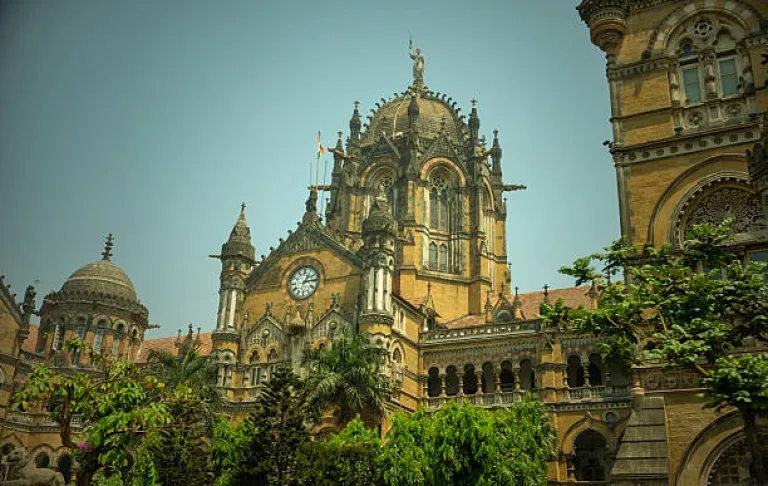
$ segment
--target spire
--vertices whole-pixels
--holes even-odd
[[[350,129],[350,141],[355,142],[360,141],[360,131],[362,126],[359,109],[359,101],[354,101],[354,109],[352,117],[349,123]]]
[[[112,233],[109,233],[109,234],[106,240],[104,252],[103,250],[102,255],[103,256],[102,260],[106,260],[108,261],[112,255],[112,249],[114,245],[114,238]]]
[[[515,286],[515,296],[512,305],[513,311],[513,315],[515,319],[522,319],[522,303],[519,294],[519,287]]]
[[[544,292],[543,296],[543,300],[542,302],[548,305],[552,305],[549,296],[549,287],[546,283],[543,287]]]
[[[498,138],[498,129],[493,130],[494,135],[493,144],[490,150],[490,154],[493,161],[492,172],[495,175],[501,175],[501,168],[502,150]]]
[[[479,135],[480,121],[476,107],[477,101],[474,97],[471,101],[472,105],[472,109],[470,115],[468,124],[469,126],[473,143],[477,143],[479,139]]]
[[[491,301],[491,290],[487,290],[487,296],[485,304],[485,314],[486,321],[490,321],[490,316],[493,309],[493,305]]]
[[[241,210],[238,219],[233,228],[227,241],[222,247],[222,256],[245,256],[253,260],[255,254],[255,250],[251,243],[250,230],[247,223],[245,213],[246,205],[243,201],[241,205]]]

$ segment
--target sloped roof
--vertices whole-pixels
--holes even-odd
[[[28,352],[35,352],[35,347],[38,340],[39,330],[39,325],[30,324],[28,337],[26,338],[21,347],[22,350]]]
[[[179,337],[167,337],[165,338],[161,338],[146,340],[143,342],[141,354],[141,361],[145,361],[151,349],[160,350],[164,350],[174,354],[176,353],[177,349],[175,345]],[[212,350],[212,333],[202,333],[194,337],[200,339],[200,349],[197,351],[202,355],[208,355]]]
[[[587,308],[591,307],[591,299],[589,295],[590,286],[581,286],[572,288],[552,289],[549,290],[549,296],[550,302],[554,304],[557,300],[562,299],[566,305],[573,307],[583,306]],[[544,298],[544,291],[535,291],[537,292],[520,293],[519,297],[521,305],[521,309],[522,319],[529,320],[537,318],[540,306]],[[478,315],[469,314],[441,324],[446,328],[451,329],[480,326],[486,323],[485,314]],[[506,294],[505,297],[509,302],[513,302],[515,298],[515,294]],[[497,295],[491,298],[491,303],[495,305],[499,298]]]

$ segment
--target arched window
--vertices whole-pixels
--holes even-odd
[[[483,393],[491,393],[495,392],[495,388],[496,384],[495,375],[492,362],[487,362],[482,365],[482,389]]]
[[[427,383],[428,387],[428,397],[436,397],[440,395],[442,390],[442,385],[440,377],[438,368],[433,367],[428,370],[428,379]]]
[[[439,248],[439,271],[446,272],[448,268],[448,250],[447,245],[441,244]]]
[[[459,383],[457,374],[457,370],[455,366],[451,365],[446,369],[445,386],[446,391],[446,395],[451,396],[458,394]]]
[[[432,241],[429,245],[429,262],[428,267],[432,270],[438,270],[438,253],[437,244]]]
[[[576,388],[584,386],[585,381],[584,378],[584,372],[580,357],[573,355],[567,359],[567,376],[568,386],[571,388]]]
[[[402,385],[404,376],[402,361],[403,361],[402,355],[400,349],[396,348],[393,353],[392,357],[394,372],[394,376],[396,384]]]
[[[113,336],[112,347],[112,356],[118,356],[119,352],[120,343],[123,338],[125,331],[124,325],[121,322],[117,327],[115,331]]]
[[[474,365],[470,364],[466,364],[464,368],[463,385],[463,391],[465,395],[469,395],[477,393],[478,389],[478,382],[476,373]]]
[[[590,385],[594,386],[598,386],[603,385],[603,363],[602,358],[600,354],[595,353],[589,356],[589,381]]]
[[[520,364],[520,388],[529,391],[533,391],[535,387],[535,374],[533,369],[533,365],[530,359],[523,359]]]
[[[580,433],[576,438],[574,442],[574,454],[573,463],[576,479],[578,481],[607,481],[607,456],[608,452],[606,439],[599,433],[591,428]]]
[[[430,229],[445,232],[450,231],[450,213],[449,186],[450,176],[445,169],[436,169],[430,177],[429,204],[430,214]]]
[[[515,387],[514,375],[513,366],[510,361],[503,361],[501,365],[500,382],[501,392],[512,392]]]

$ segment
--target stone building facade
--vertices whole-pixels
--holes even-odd
[[[633,0],[627,1],[583,0],[577,10],[588,27],[591,40],[606,56],[606,73],[609,86],[613,140],[609,145],[616,171],[622,234],[633,244],[678,245],[691,224],[719,222],[734,217],[734,249],[744,254],[744,260],[768,261],[768,234],[765,230],[765,144],[768,101],[768,2],[756,0]],[[739,418],[733,412],[720,414],[701,408],[705,400],[698,396],[697,377],[684,370],[668,372],[650,365],[633,371],[646,396],[641,412],[633,413],[617,451],[617,458],[611,474],[614,481],[632,484],[717,485],[748,484],[748,462]]]
[[[537,315],[540,303],[563,298],[568,305],[597,306],[597,296],[590,286],[520,294],[512,289],[506,242],[507,194],[525,187],[505,182],[499,131],[489,141],[481,132],[480,112],[475,101],[465,116],[455,101],[425,84],[423,56],[413,51],[414,83],[375,105],[366,119],[355,102],[346,138],[339,132],[330,185],[312,185],[300,222],[264,254],[256,257],[244,207],[217,258],[221,263],[218,320],[198,339],[210,344],[229,411],[236,420],[245,415],[277,364],[285,361],[301,372],[301,355],[305,349],[327,347],[342,333],[368,332],[388,356],[386,370],[396,390],[387,411],[437,410],[449,401],[467,401],[489,409],[508,406],[529,393],[547,406],[557,430],[557,458],[548,466],[551,484],[603,484],[691,486],[748,484],[748,462],[738,416],[704,409],[697,378],[685,370],[666,370],[650,365],[629,370],[603,360],[594,337],[569,335],[543,326]],[[768,261],[768,234],[764,231],[768,192],[768,161],[765,122],[768,103],[768,4],[757,0],[585,0],[577,7],[593,42],[605,53],[614,140],[608,144],[616,170],[622,233],[633,243],[678,245],[690,224],[735,218],[736,248],[746,259]],[[0,445],[28,444],[35,458],[45,453],[54,465],[62,454],[55,427],[33,412],[8,412],[9,393],[32,363],[45,362],[78,372],[89,365],[60,351],[63,343],[77,335],[118,359],[140,360],[143,348],[172,346],[174,339],[142,342],[149,318],[126,274],[111,262],[111,239],[101,260],[82,267],[42,302],[39,330],[29,322],[35,308],[32,289],[20,307],[3,286],[0,298],[7,312],[0,313],[0,418]],[[331,195],[323,215],[318,209],[319,191]],[[509,205],[512,211],[524,194],[514,194]]]
[[[15,298],[0,279],[0,301],[4,304],[0,316],[0,392],[0,457],[14,447],[22,445],[29,449],[32,460],[40,467],[54,467],[71,470],[71,461],[61,442],[57,424],[48,420],[41,404],[32,404],[29,410],[9,410],[13,388],[20,385],[33,366],[44,363],[66,373],[86,373],[93,369],[85,357],[73,355],[64,350],[64,342],[78,337],[111,359],[134,361],[141,359],[144,333],[150,327],[146,308],[138,299],[132,282],[122,269],[111,261],[113,244],[113,238],[110,233],[100,260],[84,265],[69,276],[60,289],[45,296],[39,309],[36,308],[35,289],[31,286],[27,288],[22,304],[17,304]],[[82,424],[75,418],[72,424],[73,432],[79,432]],[[30,324],[33,315],[39,319],[39,325]],[[5,473],[4,465],[0,470],[0,479]]]

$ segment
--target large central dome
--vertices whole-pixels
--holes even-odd
[[[417,130],[421,138],[429,139],[436,138],[440,132],[444,131],[447,137],[454,142],[463,141],[466,126],[459,114],[459,110],[455,109],[440,97],[428,89],[418,90],[414,88],[388,100],[376,110],[366,131],[367,138],[375,140],[383,133],[392,139],[409,131],[409,106],[413,97],[418,108]]]

